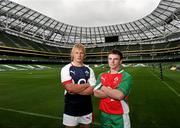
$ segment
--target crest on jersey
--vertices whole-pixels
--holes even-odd
[[[114,80],[115,81],[117,82],[119,79],[118,77],[115,77]]]
[[[89,71],[86,70],[85,72],[86,76],[89,76],[90,72],[89,74]]]

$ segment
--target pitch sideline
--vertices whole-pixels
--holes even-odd
[[[9,108],[0,107],[0,110],[5,111],[13,112],[23,114],[32,116],[41,117],[52,119],[62,120],[62,117],[53,116],[44,114],[36,113],[29,112],[18,110],[13,109]],[[98,126],[101,124],[99,123],[93,123],[94,125]]]
[[[166,82],[164,81],[161,82],[168,87],[172,92],[180,98],[180,94],[173,88]],[[153,77],[154,76],[159,79],[160,79],[158,76],[151,71],[150,71],[152,75],[153,73]]]
[[[29,112],[18,110],[8,108],[0,107],[0,110],[12,112],[23,114],[28,115],[40,117],[51,118],[49,119],[54,119],[63,120],[61,119],[63,118],[54,116],[43,114],[35,113]]]

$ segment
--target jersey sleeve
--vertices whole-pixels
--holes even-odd
[[[121,77],[123,77],[121,82],[117,88],[118,90],[122,91],[125,96],[127,96],[129,93],[130,89],[132,85],[132,76],[129,74],[125,72],[124,74],[123,72],[123,76]]]
[[[94,72],[91,68],[89,68],[90,70],[90,78],[88,80],[88,84],[89,82],[90,86],[95,86],[96,82],[96,80]]]
[[[94,90],[100,89],[102,85],[101,81],[100,77],[101,78],[102,73],[98,75],[96,83],[94,87]]]
[[[69,72],[69,66],[66,66],[62,68],[61,71],[61,83],[63,83],[63,85],[69,84],[72,83],[72,79]]]

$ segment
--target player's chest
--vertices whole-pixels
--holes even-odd
[[[74,79],[83,79],[81,78],[88,79],[90,76],[90,72],[88,68],[71,68],[69,72],[70,72],[70,76]]]
[[[120,83],[122,78],[122,74],[110,74],[108,78],[109,79],[109,83],[112,84],[119,84]]]
[[[102,85],[108,86],[112,88],[115,88],[121,83],[122,79],[122,74],[114,74],[106,73],[108,74],[103,74],[102,78],[101,76],[101,82],[104,84]]]

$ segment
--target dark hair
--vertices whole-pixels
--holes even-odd
[[[111,50],[108,54],[108,55],[111,54],[116,54],[120,56],[120,59],[123,59],[123,55],[122,52],[116,49]]]

